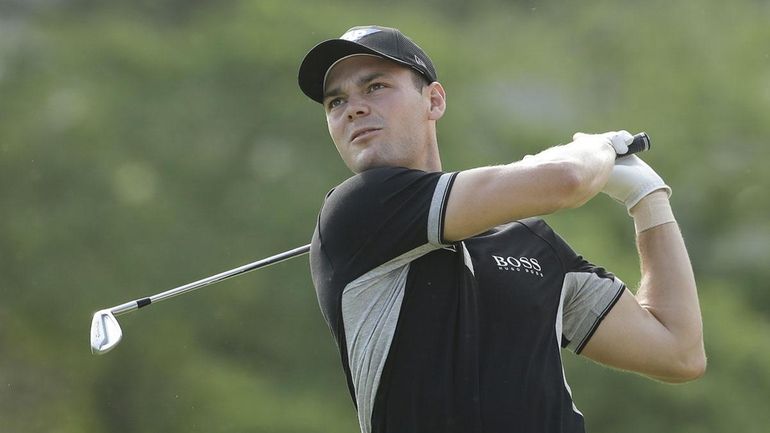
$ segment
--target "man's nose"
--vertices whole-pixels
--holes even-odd
[[[358,97],[350,97],[348,101],[347,114],[348,119],[352,120],[369,114],[370,110],[369,106],[362,98]]]

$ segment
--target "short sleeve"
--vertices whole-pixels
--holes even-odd
[[[442,237],[446,203],[455,174],[438,172],[433,173],[396,167],[388,167],[369,170],[352,177],[332,191],[327,197],[319,215],[317,233],[328,257],[334,261],[334,268],[357,268],[363,272],[428,243],[439,245]]]
[[[563,345],[578,354],[581,352],[603,319],[620,297],[625,287],[623,282],[602,269],[585,262],[581,268],[572,270],[565,275],[564,285],[563,322]]]

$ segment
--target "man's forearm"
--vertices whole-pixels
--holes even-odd
[[[578,139],[568,144],[550,148],[514,164],[560,163],[569,168],[568,172],[574,177],[575,188],[570,189],[565,201],[561,204],[561,208],[572,208],[579,207],[600,192],[608,180],[615,161],[616,154],[611,145],[593,140],[589,141]],[[583,134],[576,134],[577,138]]]
[[[447,241],[461,240],[512,220],[556,212],[561,209],[577,207],[597,194],[607,181],[615,161],[615,153],[608,141],[593,136],[565,145],[554,147],[514,163],[502,166],[476,168],[459,173],[452,188],[447,207],[444,236]]]
[[[682,235],[675,221],[669,221],[641,231],[636,238],[640,257],[642,280],[636,296],[640,305],[648,311],[669,331],[672,338],[671,361],[685,378],[696,377],[704,373],[706,360],[703,343],[702,321],[694,275]],[[660,209],[650,211],[649,206],[653,203],[659,207],[661,198],[667,199],[666,192],[657,191],[644,199],[631,210],[638,228],[640,219],[649,218],[650,213],[659,212]]]

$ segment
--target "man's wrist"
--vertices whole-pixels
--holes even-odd
[[[663,224],[675,222],[675,218],[669,202],[669,194],[664,188],[653,192],[644,197],[634,206],[629,211],[634,220],[635,228],[637,234]]]

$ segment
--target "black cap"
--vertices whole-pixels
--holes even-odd
[[[395,28],[376,26],[360,26],[349,29],[340,38],[327,40],[317,45],[307,53],[300,67],[298,77],[299,86],[305,94],[315,101],[322,103],[326,76],[331,67],[341,60],[350,56],[360,54],[369,54],[385,58],[414,69],[430,82],[436,81],[437,75],[431,60],[423,50],[411,40]]]

